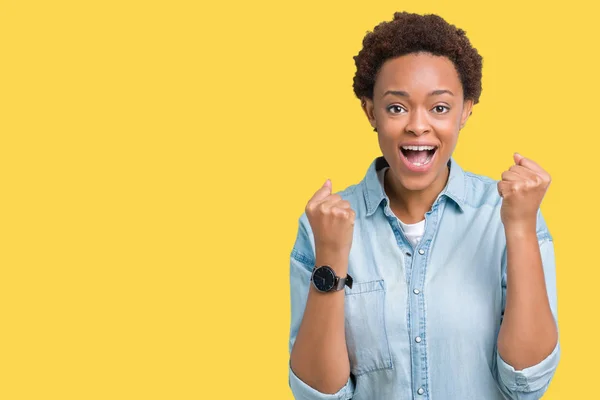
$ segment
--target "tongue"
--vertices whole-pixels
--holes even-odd
[[[406,150],[406,156],[408,160],[412,163],[417,163],[424,164],[429,156],[429,152],[427,150],[419,151],[408,150],[407,152]]]

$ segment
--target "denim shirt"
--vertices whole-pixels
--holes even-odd
[[[345,286],[345,334],[351,373],[345,386],[334,394],[321,393],[300,380],[289,367],[289,385],[296,399],[450,400],[539,399],[547,389],[560,358],[559,342],[547,357],[536,365],[518,371],[504,361],[497,352],[497,339],[505,305],[507,280],[506,271],[506,238],[500,216],[501,198],[497,191],[497,180],[463,171],[452,157],[448,163],[450,172],[447,184],[425,216],[425,233],[415,248],[407,240],[396,217],[391,210],[388,198],[377,175],[381,169],[390,166],[381,155],[372,161],[363,180],[337,193],[349,202],[356,213],[352,245],[349,256],[348,272],[354,279],[352,290]],[[289,348],[291,352],[303,315],[315,260],[314,237],[305,213],[299,217],[299,227],[290,258],[291,321]],[[538,211],[537,232],[550,307],[556,321],[557,310],[554,245],[542,214]]]

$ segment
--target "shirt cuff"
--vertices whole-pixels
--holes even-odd
[[[348,400],[352,398],[354,391],[354,386],[353,382],[349,377],[346,384],[337,392],[333,394],[325,394],[318,391],[308,385],[298,378],[289,366],[289,384],[292,392],[296,400]]]
[[[500,378],[509,390],[521,392],[531,392],[536,391],[548,386],[558,364],[560,356],[560,343],[558,342],[550,355],[537,364],[519,371],[515,370],[515,368],[504,361],[497,351],[497,361]]]

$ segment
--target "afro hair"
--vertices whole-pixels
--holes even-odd
[[[421,15],[407,12],[395,12],[392,21],[385,21],[375,26],[372,32],[368,32],[363,40],[363,47],[354,58],[357,70],[353,82],[353,89],[355,94],[359,99],[366,98],[373,99],[373,93],[376,77],[381,66],[389,59],[412,53],[426,52],[438,56],[444,56],[451,60],[455,66],[462,85],[465,99],[473,100],[474,104],[478,103],[482,88],[481,84],[482,72],[482,58],[466,36],[466,32],[450,24],[438,15],[432,14]]]

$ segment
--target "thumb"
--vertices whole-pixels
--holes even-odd
[[[330,195],[332,190],[332,184],[330,179],[327,179],[326,181],[320,189],[315,193],[311,199],[311,201],[315,201],[318,202],[324,199]]]
[[[325,194],[324,197],[329,196],[332,192],[332,183],[330,179],[327,179],[323,185],[322,188],[323,189]]]
[[[516,165],[519,165],[521,160],[524,158],[523,156],[518,153],[515,152],[513,156],[514,160]]]

